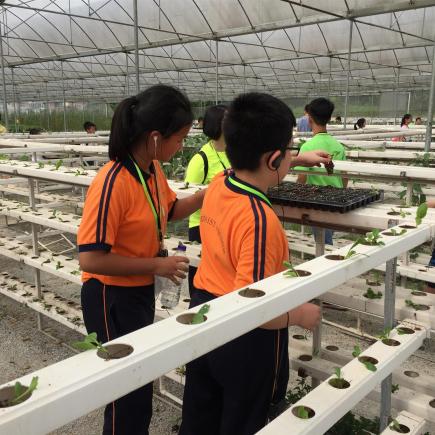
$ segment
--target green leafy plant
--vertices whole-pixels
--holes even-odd
[[[190,188],[189,187],[189,182],[185,182],[183,187],[179,188],[183,190]]]
[[[428,209],[428,205],[425,201],[425,203],[420,204],[418,208],[417,208],[415,220],[417,226],[419,226],[422,222],[423,218],[426,216]]]
[[[356,358],[360,355],[362,351],[360,347],[357,344],[356,346],[355,344],[354,349],[352,353],[352,356]]]
[[[382,332],[378,337],[379,340],[384,340],[389,339],[391,331],[391,328],[385,328]]]
[[[94,349],[99,350],[103,352],[108,355],[108,351],[103,345],[97,338],[97,333],[93,332],[84,337],[83,341],[79,341],[72,343],[73,347],[79,350],[92,350]]]
[[[302,405],[297,407],[297,416],[302,419],[307,419],[309,418],[309,414],[307,409],[303,406]]]
[[[14,397],[10,402],[10,403],[15,405],[20,403],[24,401],[26,397],[26,396],[30,395],[33,391],[35,391],[38,385],[38,378],[37,376],[32,378],[30,385],[27,387],[23,386],[20,382],[17,381],[14,386]]]
[[[420,205],[422,203],[426,202],[426,196],[423,192],[421,185],[422,184],[416,183],[412,183],[411,205],[416,206]],[[399,198],[403,200],[405,200],[405,198],[407,194],[407,189],[405,188],[404,190],[398,193]],[[406,183],[401,184],[405,187],[406,187]]]
[[[383,296],[382,292],[378,291],[377,292],[373,291],[373,289],[369,287],[365,293],[364,292],[363,296],[369,299],[381,299]]]
[[[305,377],[299,377],[297,380],[297,385],[293,389],[288,391],[285,399],[288,405],[294,404],[302,398],[312,390],[312,388],[307,382],[307,378]]]
[[[38,162],[38,169],[41,169],[45,167],[43,166],[45,166],[43,162]]]
[[[400,433],[408,433],[406,432],[410,430],[408,428],[407,431],[405,431],[403,430],[401,425],[396,419],[392,419],[391,424],[390,422],[389,428],[394,431]]]
[[[57,161],[55,165],[55,169],[56,171],[62,166],[63,162],[63,160],[61,159]]]
[[[59,260],[58,262],[57,260],[56,264],[55,269],[58,270],[64,267]]]
[[[398,390],[399,392],[399,384],[392,384],[391,393],[393,394],[397,392]]]
[[[352,244],[344,258],[344,259],[348,259],[357,253],[353,248],[361,244],[365,245],[376,246],[381,246],[385,244],[381,239],[380,241],[380,231],[379,229],[375,229],[370,232],[366,233],[366,235],[364,236],[358,237],[356,241]]]
[[[376,365],[369,361],[360,361],[367,369],[368,370],[373,372],[377,371]]]
[[[198,324],[202,323],[206,320],[205,318],[205,314],[209,312],[210,308],[210,305],[208,304],[204,304],[197,313],[195,313],[191,321],[191,324]]]
[[[389,228],[389,233],[390,231],[391,235],[396,236],[400,236],[406,233],[407,232],[406,229],[401,229],[401,231],[397,231],[395,228],[391,228],[390,230]]]
[[[298,277],[299,275],[298,273],[290,261],[285,261],[283,262],[284,268],[285,266],[287,270],[284,272],[284,276],[289,277]]]
[[[406,299],[405,302],[406,306],[410,308],[412,308],[416,311],[418,311],[422,310],[422,306],[419,304],[414,303],[412,300],[408,299]]]
[[[78,270],[71,271],[70,274],[75,275],[80,275],[81,273],[80,269],[76,269]]]

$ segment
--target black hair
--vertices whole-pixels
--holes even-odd
[[[422,120],[421,117],[417,117],[416,116],[415,121],[420,120],[421,121]]]
[[[88,121],[86,121],[83,125],[84,130],[86,131],[91,128],[93,127],[97,128],[95,123]]]
[[[307,112],[308,110],[308,106],[310,105],[306,104],[304,108],[304,111]]]
[[[109,159],[114,160],[124,160],[140,141],[146,141],[150,132],[154,130],[160,132],[165,139],[181,129],[191,124],[194,119],[190,102],[186,96],[176,88],[165,85],[155,85],[135,96],[129,97],[120,102],[115,111],[112,121],[109,142]]]
[[[402,119],[401,122],[401,127],[405,124],[405,120],[410,119],[412,119],[412,115],[410,114],[405,114]]]
[[[336,122],[341,122],[342,120],[341,116],[339,115],[337,116],[336,117]]]
[[[325,98],[318,98],[311,101],[308,105],[307,113],[308,113],[317,125],[325,126],[330,120],[335,107],[333,103],[329,100]]]
[[[222,133],[222,122],[225,114],[229,107],[225,105],[216,105],[207,109],[204,118],[203,127],[203,131],[206,136],[213,140],[217,140],[221,137]]]
[[[357,130],[363,128],[366,122],[366,119],[364,118],[359,118],[355,124],[354,125],[354,130]]]
[[[284,102],[268,94],[256,93],[246,93],[238,96],[230,105],[223,121],[223,131],[227,147],[226,152],[232,167],[236,170],[254,170],[258,169],[262,155],[271,151],[281,150],[284,152],[292,137],[293,129],[297,123],[292,111]]]
[[[42,133],[43,129],[41,128],[30,128],[29,130],[29,134],[32,135],[37,135]]]
[[[197,118],[198,123],[199,122],[204,120],[204,117],[201,116]]]

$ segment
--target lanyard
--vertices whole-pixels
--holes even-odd
[[[218,159],[222,166],[225,171],[227,168],[222,161],[217,151],[214,146],[215,145],[211,145],[211,146],[215,152]]]
[[[150,194],[148,186],[144,180],[142,173],[136,162],[132,159],[133,163],[135,167],[141,182],[146,198],[149,203],[155,222],[159,242],[161,247],[163,242],[163,234],[161,224],[161,218],[160,214],[162,210],[161,210],[159,194],[157,178],[157,174],[154,174],[157,194],[158,205],[159,212],[157,212],[154,202]]]
[[[228,181],[235,186],[256,196],[260,198],[264,201],[272,208],[272,205],[269,199],[260,191],[254,188],[241,183],[229,176]]]

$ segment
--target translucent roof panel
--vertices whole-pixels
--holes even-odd
[[[135,42],[134,0],[6,0],[0,8],[0,19],[7,100],[11,101],[15,94],[21,99],[43,98],[59,102],[64,96],[71,101],[86,98],[112,102],[136,91],[136,72],[139,77],[139,88],[161,82],[179,86],[193,99],[205,100],[224,99],[247,90],[265,90],[279,96],[305,95],[312,91],[341,95],[346,91],[349,65],[349,91],[355,93],[368,93],[384,88],[425,89],[429,88],[435,35],[435,0],[303,0],[137,0],[137,48]],[[352,32],[350,63],[349,62],[349,39]],[[83,87],[91,91],[84,94]]]

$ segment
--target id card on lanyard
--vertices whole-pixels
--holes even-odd
[[[144,191],[145,196],[149,204],[154,218],[158,240],[159,246],[159,251],[157,255],[159,257],[168,257],[168,252],[164,245],[164,236],[162,228],[162,219],[164,216],[164,210],[161,204],[160,198],[159,194],[158,181],[157,175],[153,164],[154,173],[157,196],[157,209],[154,203],[150,190],[144,179],[141,171],[134,159],[130,157],[135,167]]]

